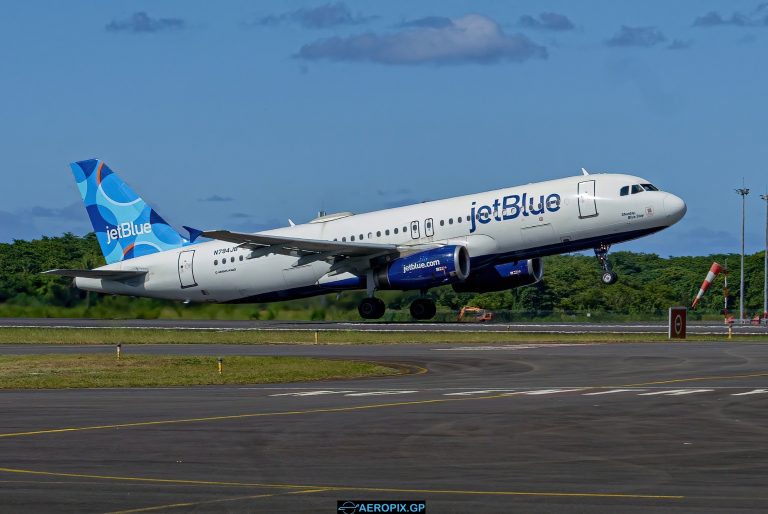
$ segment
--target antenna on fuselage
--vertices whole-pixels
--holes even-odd
[[[583,166],[581,169],[583,175],[587,176],[588,174],[589,176],[589,173]]]

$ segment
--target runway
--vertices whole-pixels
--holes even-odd
[[[155,329],[210,330],[304,330],[311,331],[320,330],[391,331],[469,332],[563,333],[633,333],[664,334],[668,333],[668,325],[663,322],[608,323],[521,322],[511,323],[453,323],[419,322],[404,323],[390,322],[334,322],[243,320],[120,320],[61,318],[0,318],[0,327],[132,328]],[[688,332],[694,334],[712,334],[726,336],[728,327],[722,322],[688,322]],[[768,334],[768,325],[733,325],[734,334]]]
[[[756,343],[656,344],[391,345],[327,346],[285,345],[136,345],[124,349],[134,353],[220,355],[269,355],[312,355],[409,364],[418,372],[400,377],[262,386],[0,392],[0,512],[335,512],[337,499],[424,499],[429,512],[643,512],[765,512],[768,508],[768,424],[768,345]],[[0,346],[1,354],[113,352],[112,346]]]

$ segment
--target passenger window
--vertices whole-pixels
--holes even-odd
[[[231,257],[230,262],[233,263],[235,262],[235,258],[233,257]]]
[[[444,226],[445,223],[444,220],[440,220],[440,226]]]
[[[457,219],[457,222],[460,223],[462,222],[462,218],[460,215]]]
[[[377,231],[376,234],[377,237],[381,237],[381,231]]]
[[[244,257],[241,255],[240,254],[239,259],[241,262],[244,260]]]
[[[350,241],[355,241],[355,236],[350,236]]]
[[[405,234],[408,230],[406,226],[403,227],[403,231]]]
[[[214,260],[213,264],[216,265],[218,265],[218,260]]]
[[[632,185],[631,189],[631,193],[634,194],[636,194],[644,191],[641,185]]]
[[[451,226],[453,223],[453,218],[449,218],[448,222]]]
[[[427,221],[426,224],[426,228],[432,228],[432,223],[431,221]]]
[[[398,234],[398,228],[394,228],[394,234]]]
[[[385,235],[388,236],[390,235],[390,230],[388,229],[385,230]]]
[[[359,240],[363,240],[364,239],[363,234],[360,234],[359,236]]]

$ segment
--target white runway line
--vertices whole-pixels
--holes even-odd
[[[353,393],[356,391],[335,391],[321,390],[319,391],[308,391],[298,392],[282,393],[269,395],[270,397],[291,396],[301,397],[308,396],[313,396],[333,394],[342,394]]]
[[[569,392],[580,391],[585,389],[583,388],[577,388],[573,389],[548,389],[527,391],[523,391],[522,394],[529,395],[543,395],[560,393]]]
[[[711,392],[715,390],[713,389],[695,389],[693,390],[689,390],[670,394],[670,396],[677,396],[691,394],[706,392]]]
[[[675,390],[664,390],[645,393],[642,393],[637,396],[641,396],[666,395],[674,396],[690,394],[702,392],[710,392],[715,390],[713,389],[677,389]]]
[[[663,390],[645,393],[638,394],[638,396],[647,396],[660,395],[664,395],[672,393],[686,391],[686,389],[678,389],[676,390]]]
[[[753,389],[755,390],[739,393],[735,393],[731,395],[733,396],[740,396],[756,394],[763,394],[768,393],[768,389]]]
[[[619,393],[626,392],[633,392],[644,391],[647,389],[614,389],[610,390],[588,393],[583,393],[584,396],[588,396],[599,395]]]
[[[445,396],[467,396],[481,394],[487,394],[509,392],[514,392],[516,389],[490,389],[486,390],[479,390],[460,392],[448,393],[444,393]]]
[[[390,390],[391,391],[377,391],[358,393],[345,394],[345,396],[350,397],[378,396],[389,395],[411,394],[419,392],[414,390],[398,390],[394,391]]]
[[[501,345],[488,345],[468,346],[441,348],[432,348],[431,351],[483,351],[506,350],[521,350],[545,348],[570,347],[573,346],[592,346],[600,343],[543,343],[541,344],[523,344]]]

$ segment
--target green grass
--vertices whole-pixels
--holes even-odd
[[[46,355],[0,356],[0,389],[26,389],[179,386],[223,384],[264,384],[388,375],[399,373],[395,368],[367,362],[291,357],[256,357],[234,356],[224,358],[222,375],[218,373],[216,357],[198,356],[124,356],[118,361],[115,354],[85,355]]]
[[[316,334],[312,331],[255,330],[173,330],[151,329],[99,328],[90,329],[74,328],[0,328],[0,344],[117,344],[270,344],[291,343],[314,344]],[[429,325],[424,325],[424,331],[377,332],[371,331],[322,330],[317,332],[318,343],[325,344],[424,343],[547,343],[583,343],[657,342],[668,341],[666,334],[614,334],[600,333],[578,334],[556,334],[505,332],[441,332],[429,331]],[[690,335],[688,341],[707,341],[724,340],[726,334],[723,328],[723,335]],[[768,341],[768,334],[758,335],[735,335],[733,341]]]

